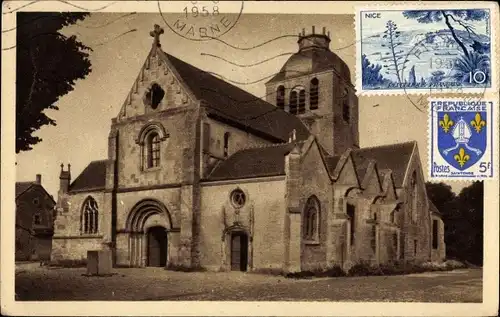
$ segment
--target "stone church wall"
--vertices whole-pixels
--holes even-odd
[[[445,244],[444,237],[444,223],[441,218],[435,215],[432,215],[431,218],[432,223],[431,224],[431,229],[433,228],[434,222],[435,220],[437,224],[437,248],[434,248],[434,245],[431,246],[431,255],[432,261],[441,261],[445,260],[446,254]],[[431,230],[431,239],[433,238],[433,234]]]
[[[104,227],[103,214],[109,211],[103,209],[104,203],[104,192],[83,192],[66,195],[67,199],[66,208],[58,208],[55,223],[55,231],[53,239],[52,254],[52,260],[57,260],[66,259],[77,260],[86,259],[87,255],[87,250],[95,250],[102,249],[103,235],[104,231],[108,229]],[[97,203],[99,209],[98,224],[98,233],[94,234],[85,234],[80,231],[81,225],[81,216],[83,204],[90,195]]]
[[[183,177],[184,149],[190,149],[194,151],[195,137],[196,111],[192,110],[186,110],[173,113],[159,113],[155,116],[144,116],[125,123],[117,124],[118,134],[118,186],[122,188],[137,187],[164,184],[180,183]],[[148,169],[144,169],[142,165],[143,159],[141,145],[137,144],[138,137],[142,128],[154,121],[162,125],[168,135],[160,144],[160,162],[158,167]]]
[[[125,192],[119,192],[117,195],[117,227],[116,256],[116,265],[129,266],[131,260],[129,250],[129,234],[126,227],[126,222],[130,212],[136,204],[145,199],[153,199],[159,201],[167,208],[172,220],[171,225],[167,219],[158,219],[158,224],[166,226],[168,231],[179,229],[181,216],[180,212],[182,202],[179,187],[174,188],[170,188]],[[168,258],[173,264],[177,264],[177,254],[179,246],[178,237],[178,232],[171,232],[168,237]]]
[[[425,188],[425,182],[421,168],[420,161],[417,148],[408,167],[407,174],[407,178],[404,185],[403,195],[405,202],[402,208],[404,216],[404,223],[402,227],[402,234],[404,246],[403,248],[405,259],[416,261],[425,261],[430,260],[431,254],[431,240],[430,215]],[[410,180],[414,171],[416,170],[418,199],[417,202],[417,222],[412,224],[412,214],[411,209]]]
[[[230,259],[230,248],[225,248],[230,241],[227,236],[223,236],[224,230],[232,226],[237,222],[246,230],[250,232],[249,265],[248,270],[274,270],[279,271],[283,268],[285,205],[285,192],[284,177],[274,177],[258,179],[203,183],[201,189],[201,220],[200,224],[201,230],[201,265],[209,270],[229,269]],[[231,192],[238,187],[246,194],[246,203],[237,213],[230,201]]]
[[[229,133],[228,146],[228,150],[227,157],[242,149],[251,147],[255,147],[271,143],[254,135],[231,126],[214,120],[209,118],[204,118],[201,123],[202,127],[201,132],[202,147],[204,156],[202,163],[202,171],[204,171],[204,176],[208,175],[216,164],[218,162],[224,158],[224,143],[225,133]]]
[[[332,204],[333,206],[333,193],[330,178],[323,162],[316,143],[313,143],[309,150],[302,159],[300,172],[302,177],[301,200],[300,207],[303,215],[305,206],[308,199],[312,195],[316,196],[320,203],[319,241],[305,241],[302,232],[302,245],[301,270],[306,271],[312,271],[326,268],[328,264],[326,259],[327,245],[333,243],[334,238],[331,234],[331,227],[330,222],[333,215]]]

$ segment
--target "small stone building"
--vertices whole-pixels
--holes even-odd
[[[41,175],[37,173],[35,182],[16,182],[15,191],[16,212],[15,239],[15,257],[16,261],[27,260],[49,260],[51,255],[53,228],[53,222],[54,208],[56,203],[52,197],[44,188],[41,183]]]
[[[299,37],[297,53],[291,56],[276,76],[266,83],[267,102],[163,51],[159,41],[160,28],[155,26],[153,45],[119,113],[111,122],[107,160],[91,162],[72,183],[69,170],[61,169],[53,259],[83,259],[89,249],[112,249],[116,266],[140,266],[201,267],[211,270],[271,271],[282,272],[323,269],[337,265],[344,267],[356,262],[383,263],[398,261],[425,261],[444,257],[444,239],[433,240],[433,224],[442,232],[443,225],[438,212],[431,210],[426,194],[420,157],[416,142],[359,149],[358,102],[347,65],[329,49],[330,35],[303,32]]]

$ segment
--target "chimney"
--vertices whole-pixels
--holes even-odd
[[[312,29],[312,34],[315,34],[315,27],[313,24]]]
[[[35,183],[39,185],[41,185],[41,174],[36,174],[36,179]]]
[[[322,34],[325,35],[326,35],[326,27],[323,27],[322,30]]]
[[[68,170],[66,171],[64,171],[64,164],[61,163],[61,168],[60,175],[59,180],[60,178],[60,185],[59,192],[63,193],[67,193],[69,191],[69,187],[71,180],[70,168],[71,166],[72,165],[68,164]]]

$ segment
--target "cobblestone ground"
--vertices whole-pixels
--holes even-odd
[[[229,300],[233,301],[244,300],[283,301],[301,300],[330,301],[383,301],[424,302],[482,302],[482,271],[478,269],[457,270],[449,272],[426,273],[401,276],[346,277],[339,278],[289,279],[283,277],[239,272],[218,273],[206,272],[187,273],[167,271],[160,268],[126,269],[114,269],[114,275],[107,277],[86,277],[84,268],[55,268],[39,267],[35,264],[16,265],[16,283],[15,287],[18,300]]]

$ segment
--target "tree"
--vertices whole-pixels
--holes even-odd
[[[459,212],[459,218],[454,224],[455,234],[454,238],[457,242],[457,257],[475,264],[479,265],[483,263],[483,215],[484,189],[483,182],[475,181],[473,184],[463,189],[457,198],[457,204]]]
[[[456,199],[456,194],[452,191],[452,187],[442,182],[438,183],[426,182],[426,188],[428,197],[434,204],[439,211],[445,216],[448,211],[449,204]]]
[[[44,125],[56,126],[56,122],[44,113],[45,109],[59,110],[55,104],[60,98],[72,90],[76,80],[85,78],[91,71],[91,65],[88,52],[92,49],[79,41],[73,36],[67,37],[59,32],[64,27],[75,23],[86,18],[90,13],[75,13],[23,12],[17,14],[16,79],[16,153],[31,150],[34,145],[43,140],[33,134]]]
[[[373,64],[369,61],[365,54],[363,54],[362,57],[362,81],[363,85],[373,85],[382,84],[386,81],[380,73],[382,66]]]
[[[476,181],[471,185],[463,189],[458,196],[452,192],[451,187],[443,183],[426,183],[427,195],[441,213],[445,228],[446,257],[481,265],[482,264],[483,256],[483,182]]]
[[[444,22],[450,31],[453,38],[463,51],[465,57],[469,58],[469,52],[464,44],[457,35],[455,27],[458,25],[464,29],[469,35],[475,34],[473,26],[466,21],[479,21],[484,19],[488,14],[486,10],[471,9],[473,10],[409,10],[403,12],[403,16],[409,19],[415,19],[420,23],[431,23],[444,21]]]

